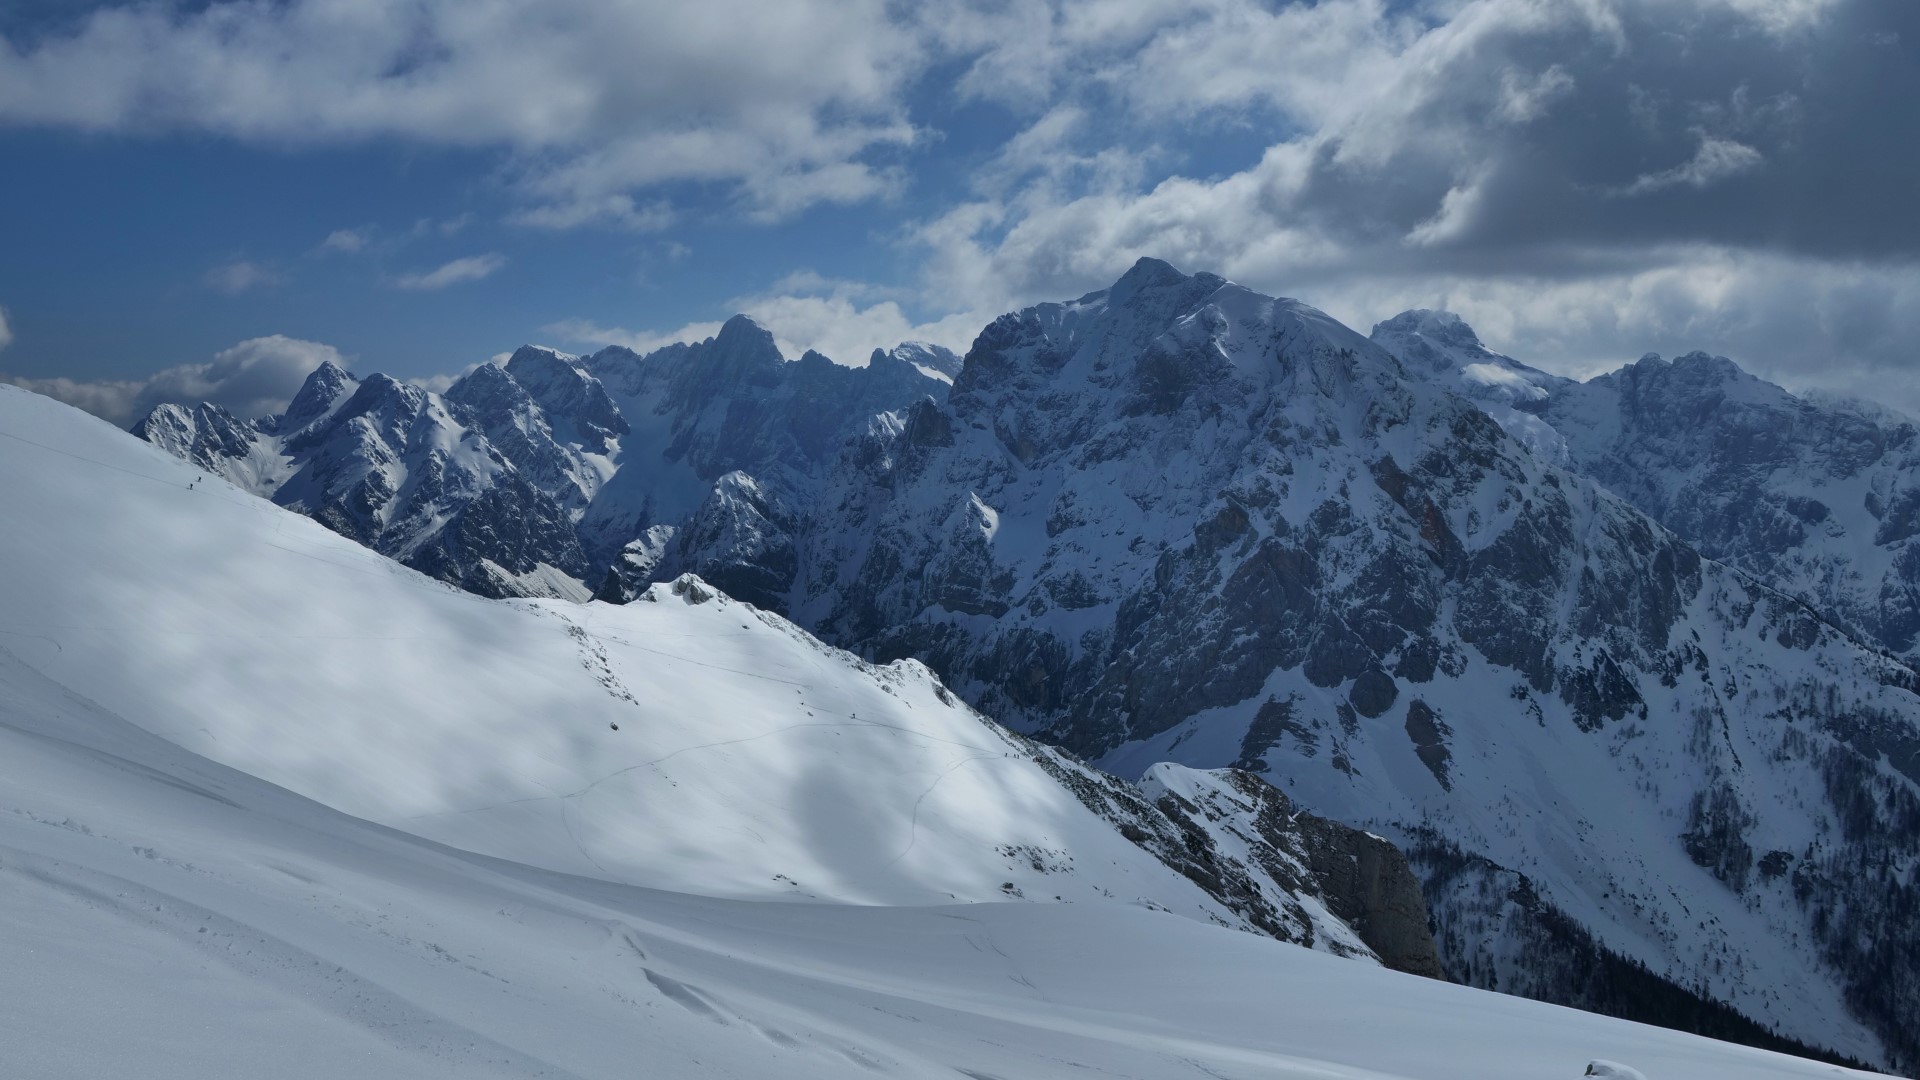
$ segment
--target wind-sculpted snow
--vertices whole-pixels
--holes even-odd
[[[929,1080],[1077,1077],[1188,1080],[1212,1077],[1575,1079],[1597,1058],[1657,1079],[1778,1080],[1864,1074],[1417,978],[1126,905],[953,904],[914,908],[725,901],[571,876],[463,853],[343,815],[157,739],[25,665],[0,642],[0,940],[0,1042],[8,1077],[213,1077],[591,1080],[639,1075],[691,1080],[834,1080],[867,1075]]]

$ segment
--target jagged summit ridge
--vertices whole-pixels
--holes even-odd
[[[946,392],[950,352],[902,345],[902,360],[867,369],[848,369],[816,354],[787,363],[771,333],[743,314],[728,320],[714,337],[641,355],[614,346],[584,358],[534,344],[519,348],[502,364],[480,364],[440,395],[378,373],[359,379],[329,361],[310,374],[285,413],[248,423],[212,406],[163,406],[135,427],[136,434],[408,564],[482,594],[586,598],[605,581],[610,566],[631,578],[631,545],[670,554],[662,545],[709,502],[732,499],[714,485],[741,469],[777,503],[812,484],[843,443],[865,429],[869,418]],[[663,573],[712,561],[690,554],[645,563]]]
[[[1512,432],[1681,534],[1709,557],[1720,559],[1808,602],[1823,615],[1865,640],[1911,659],[1920,645],[1920,555],[1909,551],[1919,529],[1907,507],[1919,506],[1920,450],[1912,420],[1890,411],[1796,395],[1749,373],[1728,358],[1697,350],[1667,361],[1655,353],[1583,383],[1542,373],[1505,356],[1451,353],[1437,365],[1433,360],[1444,347],[1399,316],[1375,328],[1375,339],[1439,385],[1472,398]]]

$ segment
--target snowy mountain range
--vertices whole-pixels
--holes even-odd
[[[632,581],[669,580],[682,569],[700,570],[705,551],[725,542],[731,520],[745,514],[757,525],[781,518],[784,505],[805,503],[844,442],[878,417],[930,396],[943,399],[959,361],[945,348],[911,343],[872,357],[866,368],[847,368],[813,352],[787,363],[767,331],[739,316],[708,341],[670,346],[644,358],[617,346],[583,358],[529,345],[501,365],[483,364],[438,394],[378,374],[361,381],[330,362],[312,373],[285,413],[249,423],[216,406],[161,405],[136,425],[134,434],[421,571],[484,595],[586,599],[612,568]],[[768,597],[710,560],[730,593],[755,602]],[[701,537],[700,551],[675,540],[686,531]]]
[[[937,350],[904,347],[850,369],[813,355],[787,363],[763,330],[738,317],[711,340],[640,356],[614,349],[581,359],[530,346],[439,394],[322,367],[284,415],[248,424],[208,407],[156,409],[135,431],[189,462],[444,581],[486,595],[632,601],[628,610],[674,610],[699,578],[875,663],[920,662],[974,709],[1143,785],[1120,785],[1015,735],[995,735],[1058,788],[1125,793],[1109,827],[1177,838],[1191,821],[1220,855],[1287,804],[1393,839],[1413,857],[1447,975],[1472,984],[1641,1017],[1686,1011],[1897,1068],[1920,1061],[1920,929],[1920,717],[1906,526],[1913,427],[1866,411],[1800,400],[1704,356],[1642,363],[1581,385],[1491,353],[1453,316],[1411,311],[1363,336],[1305,305],[1145,259],[1108,290],[1003,316],[983,331],[961,366]],[[1233,858],[1251,884],[1166,905],[1322,943],[1359,930],[1292,840],[1264,840],[1291,869],[1258,852]],[[504,825],[485,812],[475,834],[537,837],[527,853],[600,849],[561,841],[551,822]],[[547,601],[526,609],[587,634],[608,608]],[[980,869],[945,889],[959,899],[1038,884]],[[719,598],[694,610],[739,610],[791,637],[798,629]],[[302,790],[256,761],[238,767]]]
[[[1912,661],[1920,644],[1920,438],[1912,419],[1862,403],[1802,398],[1747,374],[1730,360],[1697,351],[1668,362],[1655,355],[1584,383],[1547,374],[1485,348],[1468,325],[1446,313],[1416,311],[1377,325],[1371,337],[1417,372],[1476,400],[1510,432],[1545,456],[1597,481],[1691,543],[1703,553],[1801,598],[1854,635]]]

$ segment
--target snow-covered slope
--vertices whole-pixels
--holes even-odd
[[[274,508],[72,410],[12,390],[0,396],[0,436],[17,451],[0,460],[0,495],[17,513],[0,533],[0,578],[10,598],[0,632],[29,665],[174,743],[362,817],[478,852],[565,872],[718,896],[890,904],[998,900],[1140,904],[1427,974],[1439,973],[1422,909],[1410,941],[1405,907],[1420,903],[1403,859],[1389,849],[1385,877],[1345,871],[1358,858],[1377,868],[1380,854],[1349,828],[1299,814],[1225,850],[1208,824],[977,715],[911,660],[878,667],[821,644],[785,620],[730,599],[690,575],[652,588],[630,606],[480,599],[427,579],[299,517]],[[1274,860],[1277,852],[1313,863],[1306,873]]]
[[[1072,1077],[1189,1080],[1219,1077],[1523,1080],[1581,1076],[1592,1059],[1619,1061],[1657,1080],[1780,1080],[1857,1075],[1794,1059],[1416,978],[1130,906],[991,904],[905,908],[725,901],[618,885],[465,854],[343,815],[156,739],[26,665],[0,644],[0,926],[0,1072],[21,1080],[132,1076],[162,1080],[238,1076],[436,1080],[627,1077],[957,1080]]]
[[[481,599],[425,578],[306,520],[249,497],[66,407],[10,389],[0,395],[0,488],[10,512],[0,530],[6,645],[33,669],[179,746],[352,814],[474,851],[570,873],[712,895],[905,904],[996,899],[1139,900],[1206,919],[1232,916],[1088,810],[1033,759],[1037,752],[979,717],[911,660],[877,668],[815,642],[793,626],[684,578],[624,607]]]

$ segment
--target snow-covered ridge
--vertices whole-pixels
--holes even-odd
[[[12,390],[0,397],[0,430],[21,449],[0,461],[0,490],[26,523],[0,538],[9,646],[32,668],[179,746],[364,818],[468,850],[561,872],[710,896],[867,904],[1009,901],[1139,904],[1370,960],[1375,953],[1327,904],[1354,918],[1372,909],[1357,889],[1302,873],[1275,878],[1257,853],[1274,844],[1302,856],[1318,842],[1290,827],[1217,851],[1205,827],[1162,813],[1124,783],[999,728],[955,697],[917,660],[875,665],[820,643],[786,620],[736,601],[689,574],[648,588],[626,607],[531,600],[496,602],[453,591],[62,406]]]

